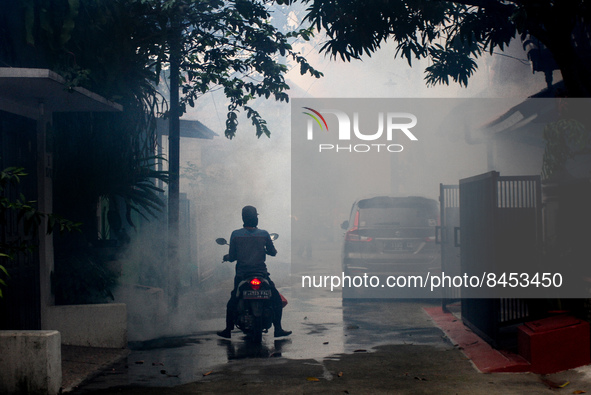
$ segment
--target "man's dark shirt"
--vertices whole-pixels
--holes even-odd
[[[230,244],[228,260],[231,262],[237,261],[236,266],[236,276],[243,276],[250,273],[262,273],[267,274],[267,268],[265,263],[266,255],[275,256],[277,253],[269,234],[266,230],[255,228],[242,228],[232,232],[230,240]]]

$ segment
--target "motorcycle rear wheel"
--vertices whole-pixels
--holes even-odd
[[[260,317],[254,317],[254,320],[252,330],[252,341],[257,344],[259,344],[262,342],[263,328],[263,317],[259,316]]]

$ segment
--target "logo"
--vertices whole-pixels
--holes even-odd
[[[302,107],[312,112],[318,116],[322,121],[328,132],[328,126],[326,121],[322,115],[317,111],[311,108],[307,107]],[[316,121],[322,130],[322,125],[317,117],[307,112],[304,112],[304,114],[308,115]],[[310,124],[308,127],[308,140],[312,140],[312,129]]]
[[[404,148],[401,144],[393,143],[394,139],[406,138],[413,142],[419,139],[409,130],[415,127],[418,121],[416,116],[410,113],[398,112],[377,112],[377,131],[364,129],[360,125],[360,116],[358,112],[353,112],[352,118],[344,111],[331,109],[315,110],[309,107],[303,107],[308,112],[302,112],[310,117],[307,123],[307,140],[314,140],[314,134],[315,124],[322,131],[329,131],[328,124],[323,114],[331,114],[335,116],[338,124],[338,130],[335,137],[340,144],[319,144],[319,152],[327,151],[342,152],[402,152]],[[373,143],[351,144],[342,144],[342,142],[350,142],[355,140]]]

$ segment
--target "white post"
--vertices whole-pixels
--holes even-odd
[[[39,103],[39,111],[37,123],[38,191],[38,210],[43,213],[48,214],[52,212],[52,183],[53,159],[48,142],[53,136],[48,135],[48,128],[51,124],[52,114],[46,112],[43,102]],[[51,292],[51,274],[54,269],[54,260],[53,239],[52,235],[47,235],[47,217],[39,226],[39,242],[40,298],[41,329],[51,329],[47,327],[48,320],[49,308],[54,305],[54,298]]]

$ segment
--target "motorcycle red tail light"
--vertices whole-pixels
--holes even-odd
[[[254,290],[258,290],[260,288],[262,281],[256,278],[255,278],[250,281],[251,287]]]

